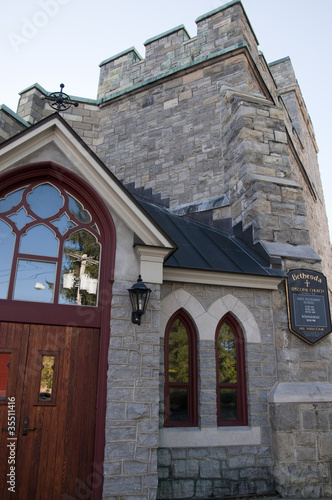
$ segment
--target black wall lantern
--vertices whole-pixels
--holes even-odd
[[[148,300],[152,290],[145,285],[142,280],[141,275],[139,275],[137,282],[128,290],[130,297],[132,308],[132,323],[140,325],[141,323],[141,316],[145,313],[147,306]]]

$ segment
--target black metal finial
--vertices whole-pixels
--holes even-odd
[[[70,96],[63,92],[63,89],[65,85],[62,82],[60,85],[60,92],[56,92],[50,93],[48,96],[44,96],[41,98],[50,101],[50,106],[58,112],[68,110],[72,105],[76,107],[78,106],[78,103],[71,100]]]

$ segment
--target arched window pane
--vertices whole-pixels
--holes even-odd
[[[60,291],[59,303],[64,304],[93,305],[97,305],[97,293],[99,272],[100,250],[100,245],[92,234],[85,230],[80,230],[75,232],[65,241],[62,268],[62,275]]]
[[[217,373],[217,419],[218,425],[224,426],[243,425],[247,425],[248,420],[246,390],[245,355],[242,330],[235,320],[231,315],[229,315],[221,322],[216,334],[216,351]]]
[[[68,195],[69,203],[69,210],[76,218],[79,222],[87,223],[91,222],[91,217],[90,213],[86,210],[84,208],[80,202],[74,198],[72,196]]]
[[[52,230],[45,226],[40,224],[29,229],[25,235],[23,235],[21,239],[19,252],[27,254],[51,257],[57,257],[58,251],[59,243]]]
[[[8,218],[14,222],[19,230],[21,229],[27,224],[34,221],[33,217],[28,216],[25,208],[21,208],[19,211],[14,214],[8,216]]]
[[[195,331],[190,321],[186,316],[184,312],[180,311],[176,316],[170,320],[166,334],[165,353],[165,426],[193,426],[197,425],[198,414],[197,409],[197,369],[196,336]]]
[[[72,222],[66,213],[64,213],[60,218],[53,221],[52,220],[52,225],[58,228],[59,232],[63,235],[70,229],[78,225],[73,222]]]
[[[24,188],[15,191],[7,195],[7,196],[0,200],[0,213],[2,213],[6,212],[17,205],[21,201]]]
[[[169,335],[169,382],[189,382],[189,344],[188,333],[185,326],[179,318],[172,325]]]
[[[13,253],[15,241],[15,236],[12,232],[11,227],[2,220],[0,220],[0,254],[1,258],[0,263],[0,298],[3,299],[7,298],[8,289],[12,260]]]
[[[99,241],[100,233],[97,224],[89,210],[77,199],[58,185],[45,182],[38,184],[29,184],[8,194],[0,200],[0,214],[2,210],[0,226],[0,299],[21,300],[67,304],[97,306],[99,267],[101,249]]]
[[[236,347],[236,341],[234,333],[230,325],[225,322],[221,327],[218,336],[218,377],[220,383],[236,383],[237,381]]]
[[[18,262],[15,281],[14,298],[16,300],[25,300],[30,301],[52,303],[53,301],[53,296],[55,277],[56,264],[45,262],[19,259]]]
[[[64,199],[56,188],[49,184],[45,183],[38,186],[34,188],[32,192],[28,194],[27,201],[32,211],[37,215],[42,218],[46,218],[50,217],[55,214],[62,208],[64,203]]]

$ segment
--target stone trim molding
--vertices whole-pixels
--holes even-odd
[[[161,248],[149,246],[141,245],[135,245],[134,247],[137,253],[140,257],[140,273],[143,278],[145,282],[163,284],[163,265],[164,261],[169,254],[169,253],[173,251],[173,248]]]
[[[261,445],[261,427],[220,427],[199,429],[185,428],[180,428],[170,429],[164,428],[160,429],[159,438],[159,448],[199,448],[229,446]]]
[[[181,288],[169,294],[161,301],[160,308],[160,335],[163,336],[169,319],[176,311],[182,308],[191,316],[196,325],[199,340],[214,340],[217,326],[222,317],[229,312],[235,317],[241,326],[245,339],[247,343],[261,343],[261,335],[258,326],[254,317],[248,308],[239,299],[232,295],[228,294],[212,303],[210,307],[206,310],[198,299],[197,299],[185,289]]]
[[[164,268],[164,281],[193,283],[194,284],[212,285],[247,288],[265,290],[278,290],[278,286],[284,278],[284,276],[269,276],[242,274],[196,269],[190,269],[171,267],[166,265]]]
[[[294,383],[279,383],[271,392],[269,396],[269,403],[309,403],[332,402],[332,383],[325,382],[301,383],[296,382]]]

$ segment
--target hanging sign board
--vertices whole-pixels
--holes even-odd
[[[321,273],[315,271],[303,269],[296,269],[289,272],[286,282],[287,300],[289,327],[292,332],[301,338],[306,342],[312,345],[321,340],[331,332],[331,320],[327,284],[325,276]]]

